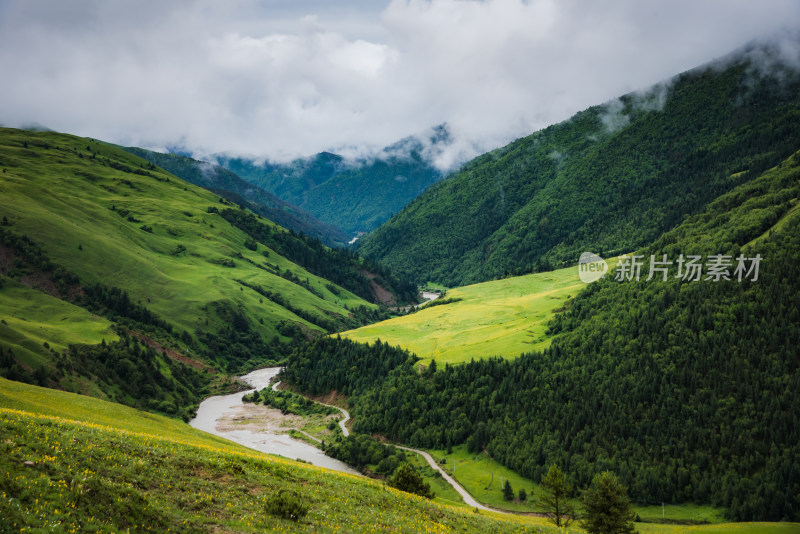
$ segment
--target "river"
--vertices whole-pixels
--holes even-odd
[[[342,462],[327,456],[320,450],[304,442],[293,439],[287,435],[263,431],[255,432],[243,429],[239,430],[221,429],[219,423],[222,419],[243,411],[244,405],[241,399],[246,394],[265,388],[280,371],[279,367],[258,369],[240,378],[254,389],[229,395],[209,397],[200,404],[196,416],[189,424],[195,428],[224,438],[260,452],[279,455],[291,459],[299,459],[318,466],[353,474],[359,473]]]

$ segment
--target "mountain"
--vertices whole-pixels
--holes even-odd
[[[644,91],[632,93],[605,104],[589,108],[564,121],[473,160],[451,176],[433,186],[386,223],[359,241],[360,251],[421,282],[431,281],[454,286],[575,263],[582,252],[591,251],[612,256],[646,245],[690,215],[701,212],[710,201],[784,160],[800,145],[800,38],[778,44],[752,44],[725,58],[682,74]]]
[[[134,147],[124,147],[125,150],[154,164],[182,179],[215,192],[237,203],[245,202],[248,208],[284,227],[320,240],[328,246],[340,246],[350,241],[348,235],[338,228],[322,222],[309,213],[278,198],[274,195],[245,181],[235,174],[221,166],[193,159],[182,155],[156,152]]]
[[[142,408],[189,417],[197,403],[215,383],[224,385],[226,374],[282,360],[294,342],[349,328],[387,316],[374,302],[389,298],[399,301],[415,299],[417,287],[396,278],[387,270],[347,249],[329,249],[313,238],[289,231],[202,188],[193,185],[113,145],[65,134],[0,129],[0,196],[0,300],[3,304],[0,326],[0,375],[98,396]]]
[[[442,178],[443,174],[429,160],[428,152],[449,142],[449,136],[445,125],[434,129],[426,139],[407,137],[372,156],[350,160],[338,155],[325,152],[286,164],[256,163],[248,159],[219,157],[217,162],[245,179],[306,210],[325,222],[345,230],[352,235],[373,230],[430,186]]]
[[[416,358],[380,342],[358,352],[350,339],[324,338],[290,356],[281,379],[313,395],[335,390],[349,396],[355,432],[377,435],[416,447],[443,449],[465,444],[471,454],[485,454],[532,480],[540,480],[551,464],[559,465],[577,487],[585,487],[594,475],[607,469],[618,473],[634,501],[642,503],[709,503],[726,508],[728,517],[738,520],[800,521],[800,409],[800,351],[800,151],[719,197],[636,253],[645,262],[641,278],[622,278],[619,270],[587,286],[549,324],[550,347],[508,360],[487,353],[464,364],[419,369]],[[698,254],[703,272],[698,280],[688,276],[680,261]],[[648,278],[652,257],[668,267]],[[740,256],[748,272],[736,274]],[[492,310],[485,313],[487,324],[494,319]]]

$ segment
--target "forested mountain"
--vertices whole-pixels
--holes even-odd
[[[776,167],[712,201],[706,208],[637,253],[645,258],[641,278],[615,280],[613,274],[588,286],[549,327],[556,336],[550,348],[509,361],[497,357],[418,373],[414,356],[378,343],[369,357],[351,341],[327,339],[292,354],[282,377],[313,394],[335,389],[351,396],[354,431],[379,434],[410,445],[439,448],[466,442],[471,451],[484,451],[505,465],[537,481],[552,463],[559,465],[578,486],[586,486],[594,474],[610,469],[619,474],[636,501],[654,503],[691,501],[724,506],[735,519],[800,520],[800,414],[795,410],[800,393],[800,199],[800,152]],[[680,256],[699,255],[706,267],[719,254],[732,263],[725,277],[715,277],[706,269],[699,280],[679,276]],[[759,272],[739,277],[735,269],[740,254],[747,261],[760,256]],[[672,262],[668,272],[647,280],[650,256]]]
[[[113,145],[63,134],[0,129],[0,296],[0,375],[105,397],[135,406],[187,417],[212,382],[227,372],[235,372],[284,359],[290,344],[385,317],[388,313],[374,303],[382,299],[411,300],[416,298],[416,287],[350,250],[325,248],[319,240],[289,231],[202,188],[193,185]]]
[[[327,246],[339,246],[347,243],[350,239],[347,234],[338,228],[324,223],[306,211],[282,200],[270,193],[246,181],[222,166],[176,154],[155,152],[135,147],[124,147],[125,150],[154,164],[182,179],[210,190],[238,204],[246,203],[247,207],[256,213],[263,216],[284,227],[320,240]]]
[[[431,163],[426,155],[426,149],[449,141],[445,125],[434,129],[425,143],[416,137],[406,138],[384,149],[374,156],[352,160],[326,152],[287,164],[255,163],[247,159],[219,157],[219,163],[245,179],[306,210],[325,222],[345,230],[351,234],[373,230],[443,176]]]
[[[380,228],[359,241],[361,251],[420,281],[434,281],[453,286],[575,263],[582,252],[588,250],[610,256],[644,246],[693,213],[699,213],[711,200],[756,176],[789,156],[800,144],[800,38],[790,45],[752,44],[723,59],[685,73],[642,92],[631,93],[609,103],[587,109],[564,122],[551,126],[469,162],[456,174],[436,184]]]

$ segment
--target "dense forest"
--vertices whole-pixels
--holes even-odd
[[[330,281],[369,301],[380,303],[373,284],[377,284],[391,292],[398,302],[417,302],[417,286],[406,278],[396,277],[389,269],[370,259],[361,257],[353,249],[325,247],[319,240],[269,225],[261,221],[253,214],[242,209],[224,209],[220,211],[215,207],[211,207],[230,223],[243,231],[256,241],[260,242],[314,274]]]
[[[394,441],[436,449],[465,442],[471,451],[483,450],[497,460],[533,480],[539,480],[550,464],[559,464],[578,487],[586,487],[594,475],[607,469],[618,473],[634,500],[651,503],[692,501],[723,506],[734,520],[800,520],[800,421],[793,407],[800,393],[800,223],[796,202],[800,195],[800,159],[797,154],[776,168],[713,201],[703,213],[690,218],[638,254],[676,257],[680,254],[761,256],[758,278],[688,281],[677,277],[675,265],[666,277],[619,282],[609,277],[586,287],[550,325],[555,337],[549,349],[510,361],[495,357],[437,370],[435,362],[420,374],[414,357],[380,343],[368,348],[330,338],[290,355],[283,379],[313,394],[335,389],[350,395],[355,432],[384,434]]]
[[[753,45],[713,64],[693,70],[646,91],[632,93],[601,106],[592,107],[559,124],[547,128],[473,160],[454,175],[433,186],[377,230],[358,241],[360,251],[419,281],[432,281],[454,286],[573,264],[586,249],[609,257],[647,245],[690,215],[701,212],[710,201],[782,161],[800,145],[800,70],[780,63],[779,52],[764,45]]]

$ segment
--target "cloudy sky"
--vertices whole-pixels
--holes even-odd
[[[0,0],[0,124],[9,126],[42,125],[55,130],[151,148],[179,147],[200,156],[222,152],[281,160],[328,150],[352,154],[380,147],[446,122],[457,142],[438,161],[444,167],[568,117],[579,110],[651,84],[722,55],[752,40],[800,23],[800,3],[795,0],[604,0],[343,0],[183,0],[156,2],[113,0]]]

